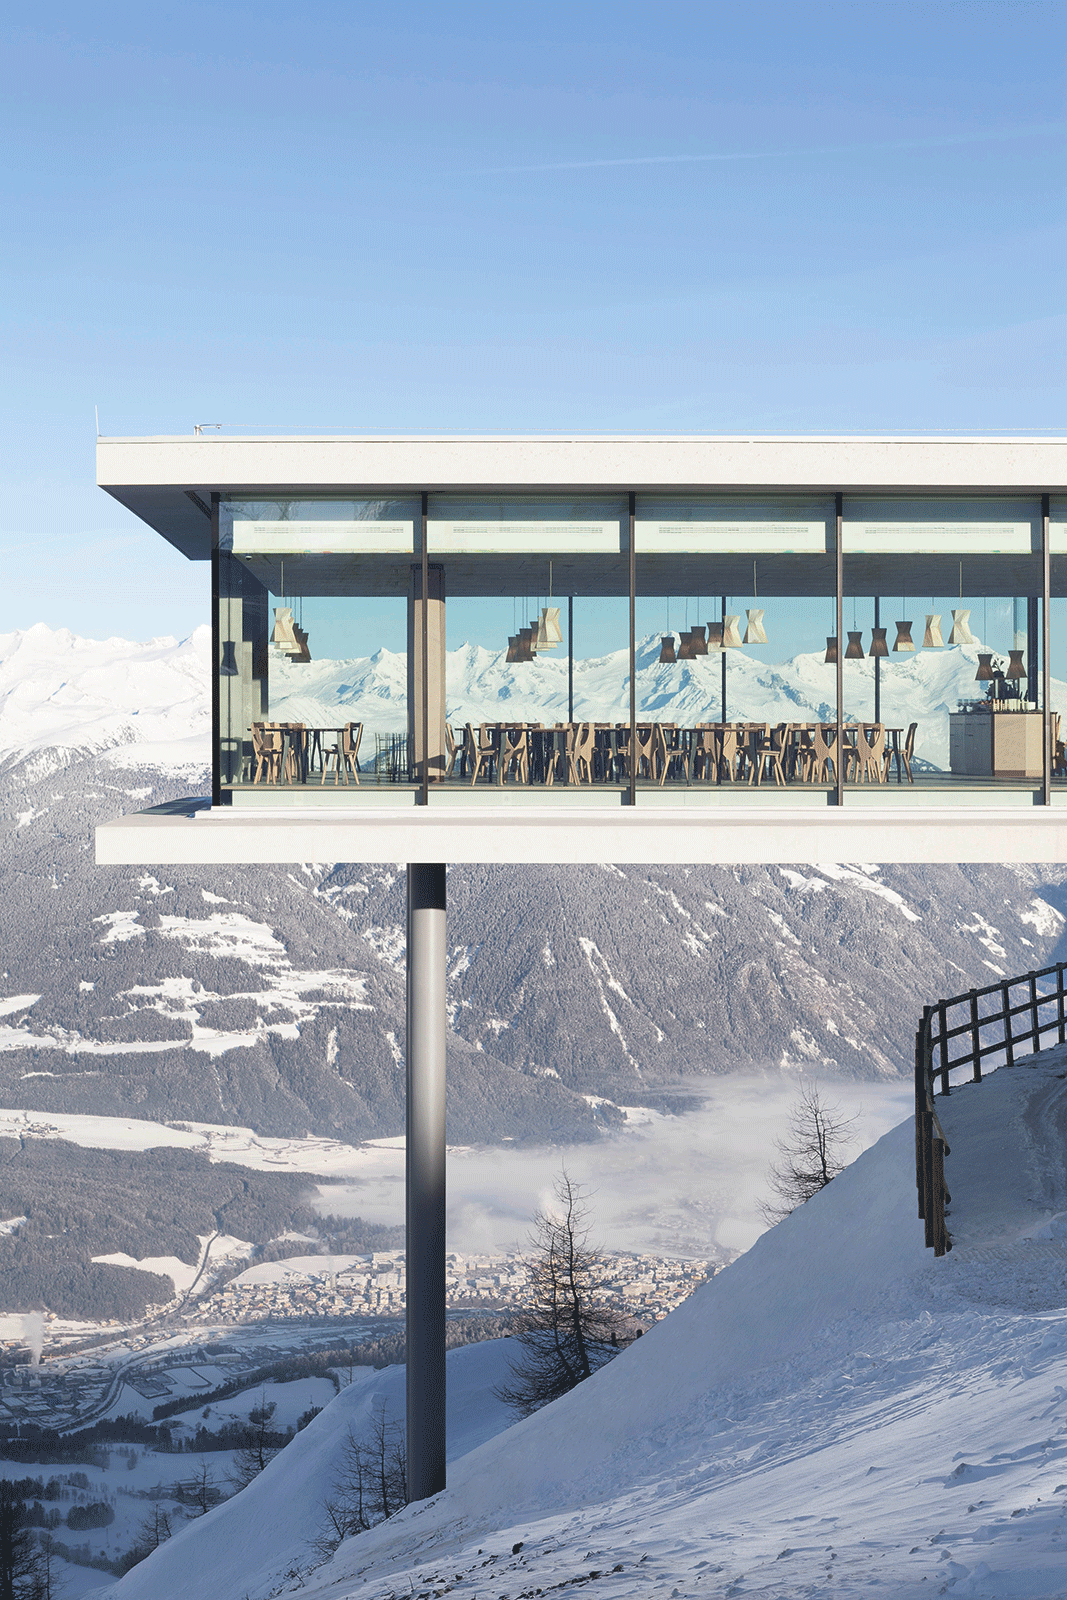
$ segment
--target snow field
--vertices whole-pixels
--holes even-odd
[[[392,1600],[461,1591],[484,1600],[515,1600],[578,1584],[613,1597],[892,1596],[907,1600],[943,1593],[983,1600],[1050,1600],[1067,1592],[1067,1160],[1067,1050],[1058,1050],[959,1090],[939,1109],[953,1150],[947,1165],[955,1249],[941,1261],[925,1250],[916,1211],[911,1119],[886,1134],[818,1197],[777,1227],[587,1383],[544,1411],[486,1439],[451,1466],[448,1491],[347,1542],[317,1571],[308,1570],[289,1518],[290,1502],[325,1477],[346,1406],[335,1402],[249,1490],[221,1512],[188,1530],[115,1588],[115,1600],[164,1600],[183,1592],[179,1578],[219,1600],[264,1600],[268,1594]],[[493,1420],[488,1347],[470,1347],[448,1358],[455,1406]],[[269,1559],[264,1544],[270,1526],[278,1539]]]
[[[387,1421],[401,1421],[404,1414],[405,1368],[391,1367],[378,1371],[357,1368],[353,1379],[242,1494],[211,1511],[198,1528],[189,1525],[107,1592],[125,1600],[154,1596],[204,1595],[219,1600],[271,1593],[292,1566],[308,1566],[318,1559],[311,1544],[323,1523],[323,1502],[332,1492],[339,1459],[350,1430],[357,1438],[368,1435],[377,1404],[385,1402]],[[492,1386],[510,1374],[509,1342],[501,1339],[448,1352],[448,1453],[451,1461],[471,1450],[508,1423],[511,1414],[491,1396]]]

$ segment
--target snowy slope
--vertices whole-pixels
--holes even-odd
[[[343,1545],[330,1564],[270,1592],[258,1578],[263,1519],[245,1521],[237,1500],[229,1527],[248,1561],[238,1586],[218,1580],[210,1521],[182,1536],[184,1580],[221,1600],[260,1600],[269,1592],[373,1599],[468,1589],[482,1600],[509,1600],[579,1583],[613,1596],[768,1596],[950,1593],[996,1600],[1062,1596],[1067,1584],[1067,1214],[1067,1051],[1061,1049],[954,1094],[945,1107],[955,1250],[940,1262],[924,1250],[916,1216],[911,1122],[892,1130],[814,1201],[774,1230],[597,1376],[560,1402],[481,1445],[451,1468],[448,1492]],[[181,1592],[158,1557],[114,1588],[115,1600],[160,1600]],[[325,1431],[321,1426],[297,1458],[282,1458],[260,1491],[274,1494],[280,1518]]]
[[[200,1595],[215,1600],[244,1600],[245,1595],[269,1594],[290,1569],[315,1560],[312,1542],[324,1524],[323,1501],[332,1495],[339,1460],[349,1433],[360,1439],[369,1435],[375,1407],[384,1402],[388,1421],[403,1417],[405,1369],[396,1365],[377,1372],[365,1368],[286,1449],[245,1491],[186,1528],[108,1592],[129,1600],[152,1596]],[[491,1394],[492,1386],[510,1376],[509,1341],[497,1340],[449,1351],[447,1361],[449,1393],[448,1452],[450,1461],[465,1454],[508,1425],[511,1415]]]

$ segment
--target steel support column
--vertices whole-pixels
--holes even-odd
[[[1045,805],[1051,804],[1051,776],[1055,758],[1052,736],[1050,633],[1051,570],[1050,555],[1050,496],[1046,493],[1042,498],[1042,594],[1041,701],[1043,725],[1043,757],[1042,800]]]
[[[834,797],[836,805],[842,805],[844,801],[843,689],[843,495],[839,493],[835,497],[835,531],[836,571],[835,628],[837,638],[836,663],[836,731],[834,767],[836,776]]]
[[[409,1502],[425,1499],[444,1489],[446,1480],[445,1309],[445,1087],[446,866],[413,863],[407,867],[407,1037],[406,1190],[407,1489]]]
[[[635,541],[636,495],[632,491],[628,496],[628,574],[629,608],[629,754],[630,762],[628,800],[630,805],[636,804],[637,757],[636,727],[637,703],[635,630],[636,624],[636,554]]]

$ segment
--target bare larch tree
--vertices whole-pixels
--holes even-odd
[[[854,1118],[844,1118],[838,1105],[824,1102],[815,1083],[802,1080],[799,1093],[791,1108],[787,1135],[775,1142],[779,1157],[768,1172],[774,1196],[761,1206],[765,1219],[772,1225],[782,1220],[824,1188],[849,1164],[848,1153],[853,1137],[851,1131]]]
[[[528,1304],[516,1320],[516,1334],[522,1352],[512,1364],[512,1382],[497,1386],[496,1396],[525,1416],[574,1388],[618,1353],[627,1319],[600,1293],[596,1275],[600,1258],[589,1242],[588,1207],[581,1188],[564,1171],[554,1184],[555,1208],[536,1213],[530,1240],[534,1253],[531,1265],[531,1290]]]

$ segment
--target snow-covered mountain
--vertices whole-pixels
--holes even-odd
[[[39,623],[23,632],[0,635],[0,755],[19,757],[45,751],[88,753],[115,750],[121,765],[143,765],[197,777],[210,763],[210,629],[202,626],[183,642],[168,637],[139,644],[116,638],[101,641],[81,638],[64,629],[54,631]]]
[[[349,661],[313,661],[308,664],[272,663],[271,714],[325,727],[346,719],[363,721],[369,731],[406,729],[406,670],[404,657],[382,649],[369,658]],[[497,720],[512,715],[550,723],[568,716],[567,657],[542,655],[531,662],[507,664],[504,653],[465,643],[446,655],[446,711],[453,725]],[[975,681],[979,644],[887,657],[881,664],[881,714],[885,724],[905,728],[917,722],[916,756],[932,766],[947,770],[949,757],[949,713],[981,692]],[[828,721],[835,717],[836,668],[819,653],[802,653],[782,663],[768,664],[738,649],[727,653],[727,711],[730,718],[761,721]],[[721,715],[721,655],[711,655],[667,665],[659,662],[659,635],[640,640],[636,650],[638,718],[692,725]],[[629,717],[629,655],[626,649],[574,662],[574,715],[577,720],[621,720]],[[844,662],[845,715],[857,721],[873,718],[875,662]],[[1067,713],[1067,684],[1056,680],[1052,687],[1052,708]]]
[[[338,1446],[362,1402],[340,1396],[243,1494],[190,1525],[108,1592],[116,1600],[169,1600],[181,1593],[210,1593],[214,1600],[258,1600],[291,1594],[335,1600],[394,1600],[456,1593],[501,1600],[574,1590],[615,1597],[828,1597],[953,1595],[978,1600],[1052,1600],[1063,1595],[1067,1510],[1067,1311],[1064,1307],[1067,1223],[1065,1048],[955,1091],[939,1108],[950,1143],[952,1253],[939,1260],[926,1250],[915,1210],[913,1126],[910,1118],[609,1365],[564,1398],[504,1431],[489,1393],[500,1372],[499,1347],[472,1347],[450,1356],[449,1381],[464,1426],[477,1399],[477,1366],[482,1363],[487,1440],[450,1466],[448,1490],[345,1542],[325,1565],[313,1545],[337,1469]],[[376,1380],[399,1399],[401,1385],[391,1370]]]
[[[0,753],[18,757],[50,749],[88,753],[111,750],[115,764],[151,766],[193,777],[210,762],[210,629],[200,627],[188,640],[159,639],[140,644],[118,639],[94,641],[40,625],[0,637]],[[369,657],[295,664],[280,656],[271,661],[271,715],[320,727],[357,719],[370,731],[403,731],[407,726],[405,657],[383,649]],[[507,664],[504,652],[464,643],[446,655],[446,709],[452,723],[495,721],[508,714],[552,722],[568,716],[567,657],[544,654],[529,663]],[[978,643],[886,658],[881,669],[882,721],[904,727],[917,721],[916,755],[937,768],[948,766],[948,716],[960,700],[975,698]],[[738,650],[727,653],[727,712],[740,720],[831,720],[835,714],[836,668],[819,653],[805,653],[773,665]],[[711,655],[671,665],[659,663],[659,635],[640,640],[636,653],[638,716],[689,725],[721,716],[721,656]],[[578,720],[614,720],[629,717],[628,652],[624,649],[574,664],[574,714]],[[845,716],[866,720],[873,715],[874,661],[845,662]],[[1067,683],[1052,681],[1052,708],[1067,714]]]

